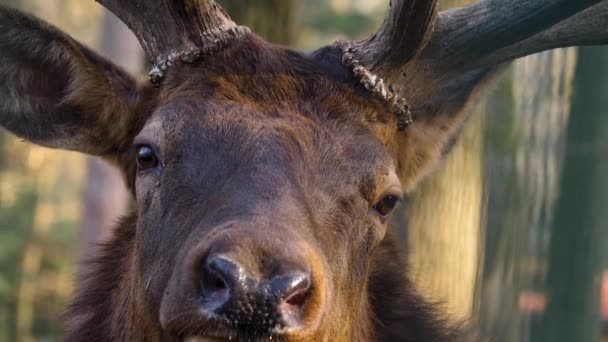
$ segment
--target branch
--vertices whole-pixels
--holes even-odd
[[[439,72],[456,71],[464,71],[479,67],[487,66],[510,59],[506,55],[510,55],[514,58],[540,51],[551,47],[596,43],[596,40],[590,40],[590,36],[604,38],[597,40],[597,43],[605,42],[606,31],[605,14],[586,11],[597,7],[605,12],[607,0],[510,0],[484,0],[470,6],[446,11],[441,13],[438,18],[435,32],[420,59],[431,60]],[[578,18],[584,18],[598,24],[587,28],[582,28],[583,24]],[[520,45],[520,50],[508,48]],[[575,29],[584,30],[580,32],[570,32]],[[537,47],[529,45],[538,43]],[[506,54],[504,58],[499,52]]]

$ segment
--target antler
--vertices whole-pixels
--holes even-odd
[[[382,75],[389,75],[399,70],[420,51],[424,48],[431,35],[436,16],[437,0],[392,0],[387,16],[382,25],[376,33],[366,40],[348,43],[354,58],[363,65]]]
[[[494,65],[538,52],[556,48],[572,46],[608,44],[608,1],[604,0],[594,5],[543,31],[524,40],[522,40],[512,45],[499,48],[489,53],[485,57],[476,59],[468,67],[476,68],[490,65]]]
[[[159,81],[167,67],[176,59],[180,59],[186,62],[190,62],[202,55],[216,51],[249,31],[246,27],[240,26],[233,22],[225,11],[214,0],[96,0],[120,18],[136,34],[149,60],[157,66],[151,73],[151,81]]]
[[[394,79],[406,69],[406,65],[414,59],[424,60],[426,66],[431,65],[435,71],[446,72],[456,70],[466,71],[475,68],[494,65],[516,58],[551,48],[576,45],[601,44],[608,42],[608,0],[530,0],[526,1],[484,0],[466,7],[445,11],[436,16],[437,0],[393,0],[386,19],[378,31],[367,40],[347,43],[355,59],[373,73],[388,79]]]
[[[421,58],[433,60],[433,64],[440,67],[441,71],[460,70],[464,71],[482,67],[496,65],[509,60],[552,48],[578,45],[601,44],[608,42],[608,0],[546,0],[524,1],[484,0],[467,7],[442,12],[438,18],[435,31]]]
[[[580,45],[608,44],[608,0],[482,0],[469,6],[436,13],[437,0],[393,0],[388,15],[380,29],[368,39],[363,41],[337,43],[343,53],[343,63],[353,70],[354,75],[369,91],[393,104],[393,109],[398,116],[401,128],[411,123],[410,106],[420,115],[432,116],[440,112],[457,112],[477,86],[495,74],[498,65],[516,58],[553,48]]]

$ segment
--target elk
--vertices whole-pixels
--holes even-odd
[[[402,249],[386,223],[395,206],[446,154],[467,119],[466,104],[513,59],[551,48],[608,43],[608,0],[483,0],[470,6],[438,13],[436,0],[393,0],[383,25],[367,40],[337,42],[309,54],[269,44],[232,20],[213,0],[97,0],[125,22],[140,40],[152,67],[148,81],[138,81],[65,34],[35,18],[4,7],[0,9],[0,125],[17,136],[43,146],[77,151],[102,158],[120,169],[132,196],[130,209],[78,282],[76,295],[66,315],[68,341],[212,341],[231,340],[342,341],[479,341],[473,330],[445,321],[433,306],[420,297],[410,282]]]

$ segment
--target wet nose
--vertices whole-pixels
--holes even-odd
[[[246,269],[238,262],[222,255],[212,255],[202,262],[201,290],[204,308],[227,321],[237,330],[249,333],[256,332],[260,334],[267,334],[276,329],[289,328],[296,328],[302,324],[302,316],[304,308],[311,291],[311,275],[301,267],[294,266],[278,268],[284,270],[277,274],[256,277],[248,273]]]

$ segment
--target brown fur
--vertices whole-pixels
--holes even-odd
[[[11,51],[0,68],[0,85],[6,92],[1,96],[0,124],[17,135],[43,145],[94,154],[114,163],[122,172],[133,197],[130,212],[80,278],[76,295],[67,315],[68,341],[171,341],[228,328],[201,316],[192,282],[202,257],[221,242],[252,271],[262,274],[296,256],[310,267],[314,286],[303,313],[304,327],[275,337],[290,341],[451,341],[471,339],[462,332],[444,323],[409,283],[407,268],[394,237],[372,207],[390,187],[401,186],[408,192],[435,162],[464,120],[460,112],[481,77],[459,96],[404,132],[400,132],[388,105],[370,96],[341,64],[336,51],[330,47],[308,55],[268,44],[252,34],[224,50],[195,64],[183,64],[172,67],[160,89],[138,84],[122,71],[51,27],[10,10],[0,8],[0,51]],[[155,147],[163,166],[154,172],[137,172],[134,145],[142,141]],[[42,69],[33,71],[23,63],[23,55]],[[20,38],[26,31],[29,38],[25,42]],[[270,337],[254,335],[242,338]]]

